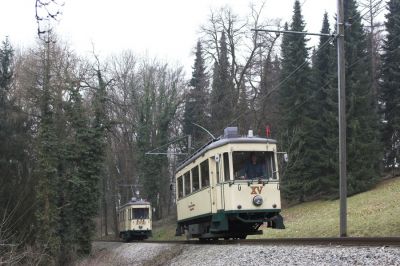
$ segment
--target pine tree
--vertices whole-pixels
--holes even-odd
[[[12,60],[12,59],[14,55],[14,51],[10,43],[8,38],[7,38],[2,42],[2,46],[0,50],[0,89],[1,87],[0,95],[0,99],[2,103],[6,100],[6,92],[9,91],[11,84],[13,75]]]
[[[81,204],[82,198],[86,197],[86,190],[81,187],[85,183],[81,173],[82,164],[86,158],[81,155],[85,154],[87,144],[86,140],[81,139],[81,130],[88,130],[88,123],[86,123],[86,114],[82,107],[81,100],[81,96],[78,89],[73,86],[69,76],[67,82],[69,87],[67,91],[69,94],[69,98],[65,105],[65,117],[69,124],[68,133],[65,142],[65,150],[66,172],[64,176],[60,181],[60,187],[63,187],[59,191],[60,200],[62,207],[60,210],[60,227],[59,231],[61,248],[60,246],[59,264],[68,264],[70,258],[74,255],[73,253],[78,245],[77,240],[80,226],[82,225],[81,220],[85,218],[86,213],[82,213],[81,209],[83,205]]]
[[[338,143],[337,104],[337,92],[336,65],[335,50],[330,36],[321,36],[317,52],[314,56],[312,73],[313,75],[313,88],[314,94],[312,100],[312,109],[313,107],[312,117],[314,124],[313,130],[310,132],[312,139],[309,147],[314,161],[312,165],[313,169],[313,178],[311,181],[311,185],[314,196],[337,196],[338,184],[338,173],[337,169],[338,161]],[[330,27],[327,14],[325,12],[322,25],[321,33],[330,34]]]
[[[371,83],[369,61],[367,51],[367,37],[364,31],[360,15],[357,9],[357,3],[353,0],[347,0],[345,3],[345,12],[344,17],[345,21],[351,21],[351,25],[346,30],[345,39],[346,79],[346,91],[347,105],[346,103],[347,123],[348,169],[348,192],[350,195],[367,189],[376,183],[379,176],[379,165],[381,157],[381,153],[379,141],[378,118],[376,112],[376,100],[371,89]]]
[[[91,251],[91,244],[94,233],[95,225],[93,219],[98,213],[98,205],[100,197],[100,181],[104,175],[104,169],[106,142],[106,129],[108,125],[106,109],[106,85],[101,70],[97,68],[96,73],[98,84],[95,90],[92,106],[94,113],[93,120],[89,129],[84,129],[85,120],[77,121],[76,127],[77,133],[77,143],[81,146],[80,157],[80,166],[78,175],[81,183],[75,186],[76,193],[80,196],[76,200],[77,206],[80,213],[76,216],[77,230],[78,254],[89,254]],[[80,99],[76,94],[76,105],[80,109]]]
[[[12,95],[14,76],[14,50],[7,37],[2,43],[0,50],[0,196],[0,212],[2,223],[2,229],[0,234],[0,238],[7,241],[15,241],[17,237],[26,237],[25,235],[29,230],[33,207],[32,203],[34,199],[34,180],[30,177],[29,172],[30,152],[27,148],[31,144],[30,129],[31,123],[26,115],[16,103],[15,99]]]
[[[38,167],[37,171],[38,181],[36,196],[37,196],[36,222],[38,227],[37,234],[37,243],[41,248],[52,256],[57,257],[60,249],[60,237],[58,234],[60,211],[57,198],[57,191],[59,183],[58,167],[59,165],[59,144],[56,129],[55,116],[53,108],[54,104],[54,100],[52,96],[51,71],[51,58],[50,54],[52,49],[51,43],[49,41],[42,50],[43,83],[41,90],[41,117],[38,140]]]
[[[12,122],[8,119],[10,115],[10,104],[8,98],[8,94],[12,80],[13,72],[11,64],[13,54],[13,50],[8,39],[2,42],[2,46],[0,50],[0,177],[1,187],[0,210],[2,215],[7,206],[7,201],[12,199],[8,198],[12,195],[7,195],[12,187],[13,179],[16,178],[15,174],[15,166],[10,165],[10,154],[12,151],[9,145],[10,137],[14,127],[9,123]]]
[[[98,72],[99,85],[93,98],[93,121],[89,121],[85,111],[82,106],[80,92],[75,86],[80,84],[72,71],[76,62],[71,54],[62,49],[54,42],[42,43],[38,70],[34,69],[37,82],[35,86],[40,95],[40,109],[41,117],[37,144],[38,154],[38,165],[36,172],[38,183],[36,187],[37,206],[36,211],[36,242],[39,247],[50,256],[48,260],[54,259],[59,264],[67,264],[75,252],[82,254],[88,254],[91,248],[91,244],[95,226],[93,219],[98,210],[99,178],[102,174],[104,151],[105,118],[104,99],[105,84],[101,81],[101,76]],[[56,65],[55,57],[58,61]]]
[[[231,68],[229,62],[227,45],[226,41],[225,32],[222,32],[219,44],[219,52],[218,61],[214,62],[213,77],[211,96],[211,122],[214,133],[218,134],[230,121],[233,115],[235,106],[236,106],[235,93],[232,77],[230,73]]]
[[[94,224],[93,220],[98,208],[98,194],[99,180],[97,167],[99,163],[95,161],[98,157],[96,146],[95,131],[92,124],[90,125],[87,113],[82,103],[82,97],[78,86],[76,88],[70,76],[67,82],[68,86],[69,99],[65,108],[66,117],[70,125],[68,138],[66,142],[66,151],[67,171],[66,178],[62,180],[63,190],[60,194],[65,205],[61,210],[60,215],[61,230],[60,235],[61,240],[60,259],[60,263],[67,262],[74,249],[81,255],[90,252]]]
[[[282,42],[282,70],[280,94],[280,105],[283,127],[281,135],[281,142],[283,146],[291,155],[291,159],[287,167],[282,181],[285,185],[285,195],[292,200],[304,200],[305,195],[310,191],[309,182],[312,178],[312,172],[310,172],[310,166],[312,162],[312,158],[307,151],[310,140],[308,135],[313,125],[310,118],[311,112],[310,106],[306,102],[312,94],[310,82],[310,69],[308,61],[308,50],[306,46],[307,40],[305,36],[292,34],[284,34]],[[290,30],[295,31],[304,31],[305,25],[301,12],[301,7],[299,1],[295,1],[292,22],[290,26]],[[287,23],[284,28],[287,29]]]
[[[400,48],[400,0],[392,0],[388,2],[388,11],[385,24],[387,33],[383,48],[382,61],[383,64],[382,71],[381,98],[384,105],[383,115],[386,122],[383,129],[383,141],[385,145],[385,153],[386,167],[391,166],[394,170],[395,162],[400,162]]]
[[[299,105],[303,103],[309,95],[310,90],[309,85],[310,82],[309,77],[310,70],[308,62],[308,50],[306,47],[307,40],[304,35],[284,34],[282,42],[282,70],[281,81],[285,80],[280,90],[282,111],[287,114],[284,114],[284,119],[287,126],[292,128],[301,125],[306,109]],[[305,25],[301,12],[301,9],[299,1],[295,1],[294,10],[292,20],[290,27],[290,31],[304,31]],[[294,108],[300,109],[295,112],[286,113],[286,112]],[[287,24],[284,29],[288,29]]]
[[[198,128],[191,123],[195,123],[207,128],[209,124],[208,118],[209,119],[207,110],[208,108],[207,104],[208,96],[207,87],[208,89],[208,81],[201,43],[202,42],[198,41],[196,50],[194,66],[193,67],[192,77],[190,81],[190,90],[185,100],[185,108],[183,126],[183,130],[184,134],[188,135],[192,135],[193,142],[200,144],[205,137],[203,132]]]

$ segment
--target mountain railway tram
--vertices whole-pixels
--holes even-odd
[[[142,200],[137,200],[136,198],[132,198],[132,200],[122,206],[118,210],[118,216],[119,236],[123,241],[128,242],[134,240],[142,240],[146,239],[152,235],[152,211],[150,203],[146,201]]]
[[[276,141],[272,139],[253,136],[250,130],[248,136],[243,137],[239,136],[237,127],[229,127],[224,130],[224,136],[210,142],[184,161],[178,168],[175,176],[176,184],[177,224],[176,235],[180,236],[186,232],[188,238],[197,238],[201,240],[234,239],[245,239],[248,235],[261,234],[260,226],[264,224],[271,228],[284,229],[283,219],[280,214],[281,206],[277,157]]]

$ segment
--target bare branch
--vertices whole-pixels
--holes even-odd
[[[52,30],[51,21],[59,21],[59,17],[60,17],[62,13],[60,8],[64,6],[64,3],[59,3],[55,0],[35,0],[35,16],[37,24],[37,33],[39,38],[47,43],[51,41],[49,36]]]

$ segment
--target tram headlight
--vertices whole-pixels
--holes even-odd
[[[262,205],[263,201],[263,200],[262,196],[258,195],[257,195],[256,196],[255,195],[253,199],[253,203],[255,206],[259,206]]]

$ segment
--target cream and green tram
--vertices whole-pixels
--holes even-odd
[[[149,202],[142,200],[136,200],[134,197],[132,200],[122,206],[118,210],[119,232],[119,236],[123,241],[140,240],[146,239],[152,235],[152,217],[151,206]]]
[[[280,214],[281,206],[278,165],[277,160],[277,142],[272,139],[251,136],[239,137],[236,127],[225,128],[224,136],[209,143],[183,162],[178,168],[175,176],[176,181],[177,226],[176,235],[179,236],[186,232],[190,238],[209,239],[228,238],[237,238],[244,239],[248,235],[261,234],[260,226],[264,224],[271,228],[284,229],[283,219]]]

